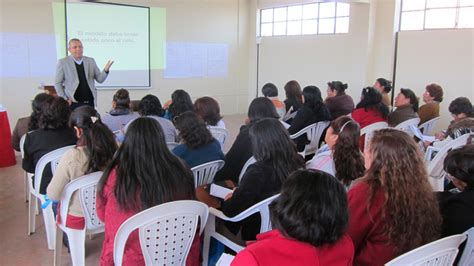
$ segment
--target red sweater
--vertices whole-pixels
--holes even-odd
[[[358,108],[353,111],[351,115],[353,120],[354,120],[359,124],[360,128],[361,129],[365,127],[374,123],[381,122],[387,122],[387,119],[382,117],[382,114],[377,110],[372,108],[368,108],[366,111],[365,108]],[[364,148],[364,144],[365,136],[361,136],[359,142],[359,144],[362,151]]]
[[[355,254],[354,265],[382,265],[389,261],[395,257],[394,246],[389,243],[389,239],[383,228],[386,224],[382,218],[382,214],[385,198],[383,191],[378,191],[373,199],[369,209],[367,209],[368,199],[370,188],[368,184],[362,181],[353,186],[348,193],[348,203],[350,219],[349,234],[351,236],[355,249]]]
[[[116,233],[121,225],[129,218],[137,213],[133,211],[125,211],[121,209],[114,194],[114,190],[116,182],[116,170],[113,168],[103,189],[104,198],[103,202],[98,195],[96,204],[97,212],[99,219],[105,223],[105,232],[100,263],[102,265],[114,265],[113,254],[114,241]],[[140,245],[138,230],[136,230],[130,234],[125,247],[123,258],[123,265],[145,265]],[[199,254],[200,244],[199,237],[195,237],[185,265],[199,265]]]
[[[276,230],[257,235],[257,241],[238,253],[231,265],[233,266],[264,265],[270,265],[274,266],[283,265],[316,266],[320,265],[343,266],[352,265],[354,254],[354,248],[349,236],[345,235],[338,241],[331,245],[325,245],[318,247],[302,242],[284,237],[280,232]]]

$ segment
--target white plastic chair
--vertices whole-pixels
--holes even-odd
[[[229,133],[228,130],[220,127],[211,126],[207,126],[210,131],[213,137],[220,143],[222,151],[224,151],[224,146],[226,141],[229,137]]]
[[[103,172],[98,171],[78,178],[66,185],[62,194],[60,207],[58,211],[60,215],[60,223],[57,223],[56,232],[56,247],[54,253],[55,254],[54,265],[61,265],[61,255],[63,231],[67,236],[73,265],[85,265],[85,240],[86,232],[90,234],[96,234],[104,231],[104,225],[97,216],[96,205],[96,190],[98,182]],[[81,230],[73,229],[66,227],[67,216],[69,211],[69,205],[74,193],[79,193],[79,197],[83,212],[85,221],[85,228]]]
[[[423,134],[423,135],[427,135],[429,136],[433,135],[433,131],[436,125],[441,118],[440,116],[439,116],[427,121],[419,126],[418,127]]]
[[[303,135],[304,134],[306,134],[307,138],[310,142],[310,143],[305,146],[305,149],[300,153],[304,158],[307,154],[311,154],[315,153],[319,146],[319,142],[322,134],[325,129],[329,126],[330,121],[320,121],[320,122],[312,124],[302,129],[298,132],[289,136],[291,139],[295,139]]]
[[[269,204],[280,195],[277,194],[262,201],[250,207],[244,211],[234,217],[228,217],[221,211],[211,207],[209,209],[210,215],[206,226],[204,235],[203,258],[203,265],[208,265],[210,242],[212,237],[231,249],[238,253],[240,251],[245,248],[233,242],[227,238],[223,235],[216,231],[216,226],[215,221],[216,217],[222,220],[232,222],[238,222],[243,220],[256,213],[259,213],[261,217],[260,233],[266,232],[271,230],[270,216],[269,209]]]
[[[449,151],[453,149],[461,147],[466,144],[470,134],[465,134],[453,140],[447,144],[442,147],[439,151],[433,158],[431,161],[425,161],[426,166],[429,177],[430,184],[432,185],[434,191],[444,191],[444,179],[445,173],[443,169],[443,164],[446,157]],[[426,152],[429,153],[429,151]]]
[[[472,227],[463,234],[467,234],[467,241],[458,264],[460,266],[473,266],[474,264],[474,227]]]
[[[410,126],[414,126],[417,127],[420,121],[420,118],[413,118],[402,122],[395,126],[394,128],[405,132],[411,136],[413,137],[414,136],[414,132],[410,129]]]
[[[379,122],[368,125],[360,130],[360,136],[365,136],[364,143],[364,150],[367,148],[370,141],[375,131],[382,129],[384,129],[389,127],[387,122]]]
[[[33,175],[32,173],[27,173],[29,172],[24,171],[24,184],[25,198],[25,202],[28,202],[29,200],[29,193],[30,195],[29,187],[29,183]],[[19,145],[20,147],[21,157],[23,160],[24,156],[24,145],[27,133],[21,137]]]
[[[297,112],[298,111],[293,111],[293,107],[290,107],[288,111],[286,113],[281,120],[286,122],[287,121],[294,118],[296,116]]]
[[[175,147],[179,145],[179,143],[173,142],[168,142],[166,143],[169,150],[172,151]]]
[[[385,264],[387,266],[406,266],[410,265],[437,266],[452,265],[455,259],[458,252],[458,247],[466,238],[466,234],[460,234],[447,237],[427,244],[415,249],[396,258]]]
[[[54,174],[57,165],[59,161],[63,154],[74,147],[73,145],[57,149],[48,153],[41,157],[36,166],[35,170],[34,187],[33,182],[30,178],[29,183],[29,188],[30,192],[29,199],[29,213],[28,232],[28,236],[35,232],[35,213],[37,206],[37,199],[39,199],[41,204],[42,205],[46,203],[45,195],[40,194],[40,190],[43,172],[47,164],[51,163],[52,174]],[[55,246],[55,223],[54,214],[52,208],[52,203],[50,202],[42,211],[49,250],[54,250]],[[33,195],[35,199],[33,201],[32,197]]]
[[[248,167],[256,162],[255,156],[254,158],[253,156],[249,158],[244,165],[239,175],[239,179],[238,177],[239,182],[239,184],[246,171]]]
[[[185,265],[187,257],[194,239],[199,224],[199,235],[201,235],[205,227],[207,220],[209,211],[207,205],[198,201],[186,200],[165,203],[145,210],[129,218],[120,226],[115,237],[114,244],[114,264],[120,266],[122,263],[125,245],[130,234],[138,228],[140,244],[144,259],[146,265]]]
[[[224,166],[225,162],[222,160],[215,160],[217,161],[213,161],[193,167],[191,170],[193,172],[194,178],[194,182],[196,187],[203,185],[211,184],[212,183],[217,172],[218,171]]]

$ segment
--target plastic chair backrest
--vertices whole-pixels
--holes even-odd
[[[449,143],[442,147],[440,151],[436,154],[432,160],[428,162],[427,169],[428,167],[428,172],[429,176],[437,178],[439,178],[443,176],[443,163],[449,151],[453,149],[461,147],[465,145],[466,145],[468,139],[470,135],[471,134],[465,134],[453,140]]]
[[[22,160],[24,157],[24,145],[26,137],[26,135],[27,133],[23,135],[20,140],[19,144],[20,148],[21,156]]]
[[[360,130],[360,136],[365,136],[364,143],[364,149],[366,149],[375,131],[389,127],[387,122],[376,122],[365,127]]]
[[[291,119],[295,119],[294,118],[297,114],[298,111],[294,111],[293,113],[293,107],[290,107],[290,108],[283,117],[282,120],[282,121],[286,121],[285,122]]]
[[[193,167],[191,170],[193,172],[195,184],[196,187],[203,185],[206,185],[212,183],[217,172],[218,171],[223,167],[225,162],[222,160],[215,160],[217,161],[212,161],[204,164]]]
[[[175,147],[179,145],[179,143],[173,142],[168,142],[166,143],[169,150],[172,151]]]
[[[438,265],[452,265],[455,259],[458,252],[458,247],[466,238],[466,234],[460,234],[447,237],[441,239],[427,244],[415,249],[396,258],[385,264],[386,266],[411,265],[437,266]]]
[[[253,156],[249,158],[244,165],[239,175],[239,178],[238,179],[240,184],[240,181],[244,175],[248,167],[256,162],[256,160]]]
[[[165,203],[145,210],[129,218],[120,226],[115,237],[114,244],[114,261],[115,265],[122,265],[124,250],[128,237],[134,230],[138,228],[141,249],[143,254],[146,265],[185,265],[187,256],[189,252],[198,227],[200,227],[199,236],[203,232],[208,218],[208,206],[198,201],[186,200]]]
[[[291,135],[290,136],[291,139],[295,139],[300,136],[304,134],[306,134],[307,138],[310,143],[306,145],[305,149],[305,153],[310,152],[315,152],[317,149],[319,145],[319,141],[323,132],[329,125],[330,121],[321,121],[316,123],[315,123],[308,126],[302,129],[296,133]]]
[[[441,118],[440,116],[439,116],[427,121],[419,126],[418,127],[423,134],[426,135],[432,135],[434,129],[437,123]]]
[[[402,122],[395,126],[394,128],[405,132],[411,136],[414,136],[414,134],[410,128],[411,125],[417,127],[420,121],[420,118],[413,118]]]
[[[69,204],[71,200],[74,193],[79,193],[79,196],[86,223],[86,229],[88,230],[95,231],[103,229],[104,225],[100,220],[97,215],[96,206],[96,194],[97,185],[102,174],[102,172],[98,171],[75,179],[65,186],[62,196],[61,201],[60,209],[61,225],[65,227],[66,219],[68,212],[69,208]]]
[[[472,227],[464,233],[467,234],[467,241],[465,246],[461,257],[458,264],[460,266],[470,266],[474,265],[474,227]]]
[[[220,143],[222,151],[223,149],[224,151],[224,146],[226,141],[229,137],[229,133],[228,130],[220,127],[210,126],[208,126],[209,129],[213,137]]]
[[[58,163],[62,156],[69,150],[75,147],[75,145],[69,145],[71,146],[66,146],[52,151],[42,156],[38,162],[37,162],[35,170],[34,187],[30,187],[31,191],[35,191],[39,196],[39,190],[40,190],[43,173],[44,170],[48,163],[52,163],[51,164],[52,173],[54,174],[55,171]]]

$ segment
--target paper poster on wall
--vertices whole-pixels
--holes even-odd
[[[164,78],[178,78],[219,77],[227,77],[228,71],[228,44],[206,43],[195,43],[173,42],[168,42],[166,48],[166,67],[164,71]]]

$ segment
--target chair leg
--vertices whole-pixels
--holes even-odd
[[[34,200],[35,206],[35,215],[39,215],[40,205],[41,207],[41,203],[35,196]]]
[[[30,235],[35,232],[35,221],[36,217],[35,213],[37,204],[36,202],[36,198],[34,195],[30,194],[29,195],[29,202],[28,207],[29,205],[28,220],[28,235]]]
[[[62,246],[63,231],[58,227],[56,227],[56,236],[54,254],[54,266],[60,266],[61,264]]]
[[[203,264],[201,265],[205,266],[208,266],[209,257],[210,245],[211,238],[210,235],[205,232],[204,235],[203,252],[202,250]]]
[[[29,184],[28,175],[26,171],[24,173],[24,180],[25,196],[25,202],[28,202],[29,200],[29,195],[30,193],[29,188]]]
[[[75,266],[76,265],[85,265],[85,234],[86,236],[85,230],[66,229],[70,251],[71,253],[72,264]]]
[[[44,209],[43,210],[44,225],[45,225],[48,247],[50,250],[54,250],[55,246],[55,239],[56,229],[55,231],[56,225],[54,215],[52,208],[52,204],[48,204],[50,205]]]

